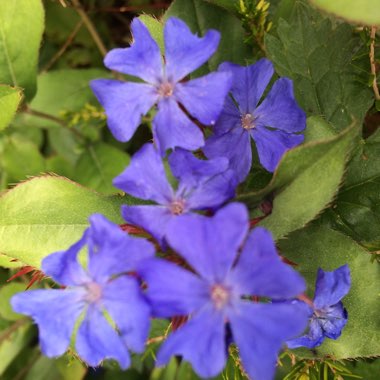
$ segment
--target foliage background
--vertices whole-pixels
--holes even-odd
[[[225,60],[248,65],[264,55],[273,61],[278,75],[293,78],[296,98],[308,115],[306,143],[286,155],[273,176],[261,169],[256,158],[249,179],[240,187],[238,198],[250,207],[252,218],[265,215],[265,204],[274,202],[272,212],[260,222],[272,231],[282,254],[297,265],[313,290],[316,267],[332,270],[348,262],[352,271],[353,287],[345,302],[351,319],[339,341],[328,341],[314,351],[299,350],[283,353],[277,379],[336,379],[360,376],[365,379],[378,379],[380,371],[379,294],[378,258],[380,247],[380,101],[374,85],[379,67],[379,38],[371,25],[380,24],[379,1],[347,1],[343,7],[336,1],[328,3],[318,0],[315,4],[342,18],[325,13],[304,0],[129,0],[0,0],[0,352],[0,380],[65,379],[150,379],[155,380],[198,379],[188,365],[174,360],[164,369],[153,369],[155,350],[168,329],[168,323],[155,321],[146,355],[134,357],[134,367],[126,373],[119,371],[115,363],[109,362],[100,370],[87,369],[71,352],[56,361],[42,356],[37,343],[37,331],[30,321],[10,310],[9,299],[14,293],[24,290],[31,280],[40,280],[39,266],[43,257],[74,242],[86,227],[88,215],[100,211],[115,222],[123,223],[118,211],[121,204],[135,202],[132,198],[121,197],[111,183],[129,162],[129,157],[151,138],[149,114],[144,120],[144,125],[126,145],[115,141],[106,127],[105,115],[88,87],[89,79],[121,76],[105,70],[101,59],[113,47],[129,45],[131,38],[129,27],[132,17],[140,16],[163,48],[161,19],[174,15],[186,21],[193,31],[202,34],[211,27],[220,30],[223,38],[217,53],[195,76],[214,70]],[[236,353],[232,351],[228,366],[219,379],[243,379]],[[36,282],[32,287],[51,286],[50,281]],[[18,279],[6,282],[14,274]]]

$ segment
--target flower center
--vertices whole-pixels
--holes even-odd
[[[182,214],[185,208],[185,206],[184,201],[180,199],[181,200],[176,200],[171,203],[170,205],[170,209],[171,213],[175,215],[179,215]]]
[[[214,304],[214,305],[217,309],[221,309],[229,302],[230,298],[230,292],[225,286],[218,284],[216,284],[212,286],[211,291],[211,298]]]
[[[171,83],[167,82],[164,82],[160,84],[158,88],[158,94],[162,97],[170,97],[173,93],[174,87]]]
[[[255,120],[254,116],[253,115],[248,113],[248,114],[243,115],[241,118],[241,124],[243,128],[247,130],[255,128],[254,120]]]
[[[102,289],[100,285],[96,283],[92,282],[93,283],[86,284],[86,291],[87,289],[86,300],[87,302],[92,303],[96,302],[101,298],[102,294]]]

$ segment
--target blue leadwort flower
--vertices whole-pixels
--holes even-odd
[[[250,138],[255,141],[260,163],[269,171],[273,172],[285,151],[303,142],[303,136],[295,133],[303,130],[307,124],[305,114],[299,107],[294,98],[292,81],[286,78],[282,78],[276,81],[264,100],[259,104],[265,90],[269,83],[274,72],[272,63],[266,59],[262,59],[247,68],[229,63],[224,63],[220,66],[219,71],[227,71],[233,73],[233,82],[231,92],[232,97],[227,97],[224,108],[220,117],[214,127],[214,135],[207,140],[204,152],[210,158],[221,156],[228,157],[239,178],[242,182],[250,170],[252,159]]]
[[[341,300],[349,291],[351,284],[349,267],[345,265],[331,272],[326,272],[321,269],[318,270],[314,302],[314,307],[310,309],[310,321],[309,332],[305,335],[287,342],[289,348],[305,347],[312,348],[319,346],[325,338],[336,339],[340,336],[343,328],[347,322],[347,312]]]
[[[152,259],[141,262],[138,272],[147,283],[147,296],[151,303],[154,315],[161,317],[184,316],[189,315],[190,319],[186,324],[171,334],[163,344],[157,356],[157,364],[162,365],[168,362],[171,356],[178,354],[191,363],[195,371],[202,377],[211,377],[217,375],[224,367],[227,356],[227,331],[231,331],[233,342],[237,345],[244,368],[251,378],[263,380],[273,379],[277,354],[285,340],[302,332],[306,325],[308,316],[304,308],[297,304],[256,303],[251,300],[253,295],[275,299],[284,299],[293,298],[305,290],[305,283],[301,276],[290,267],[283,263],[277,253],[270,233],[262,228],[257,228],[247,236],[248,226],[248,213],[243,204],[231,204],[220,210],[211,218],[198,215],[183,215],[171,221],[167,233],[168,243],[183,257],[196,273],[190,272],[167,261],[158,259]]]
[[[213,209],[219,206],[234,196],[237,183],[233,171],[228,168],[228,160],[224,158],[219,158],[207,161],[195,158],[190,152],[178,149],[169,156],[169,164],[173,174],[178,180],[178,187],[174,191],[167,178],[163,162],[160,156],[151,144],[146,144],[133,157],[130,164],[123,173],[114,179],[114,185],[127,193],[139,198],[155,202],[155,205],[122,206],[122,215],[127,222],[144,228],[162,244],[166,233],[166,227],[170,220],[174,219],[179,215],[187,213],[194,210]]]
[[[32,317],[38,325],[42,352],[49,357],[61,356],[68,348],[74,329],[79,317],[84,314],[76,335],[76,349],[80,357],[91,366],[97,366],[104,358],[112,358],[118,361],[123,369],[130,365],[129,349],[138,352],[143,352],[150,325],[150,308],[140,290],[140,286],[136,278],[124,274],[135,270],[138,261],[154,256],[154,248],[149,242],[129,236],[100,215],[95,214],[90,219],[91,225],[80,240],[66,251],[58,252],[48,256],[42,261],[42,270],[57,282],[66,286],[66,289],[34,290],[17,294],[12,299],[12,305],[15,311]],[[88,266],[85,270],[78,262],[78,254],[87,245],[88,251]],[[118,333],[112,326],[104,315],[105,309],[117,327]]]
[[[188,112],[202,123],[208,125],[214,123],[219,115],[223,106],[224,99],[231,85],[231,75],[226,72],[213,73],[184,83],[178,83],[190,73],[205,63],[216,50],[220,39],[220,34],[214,30],[208,31],[204,37],[200,38],[193,34],[183,21],[173,17],[166,22],[164,31],[165,49],[165,66],[158,46],[143,23],[137,18],[133,20],[131,27],[134,38],[134,42],[130,48],[110,50],[105,59],[105,64],[108,68],[143,79],[145,83],[127,82],[102,79],[92,81],[91,86],[100,103],[104,106],[108,119],[108,125],[115,138],[121,141],[128,141],[132,136],[140,123],[142,115],[145,115],[154,104],[158,102],[158,112],[153,121],[153,136],[159,149],[163,154],[168,148],[180,147],[190,150],[194,150],[204,145],[204,140],[202,132],[186,115],[180,108],[178,103],[182,104]]]

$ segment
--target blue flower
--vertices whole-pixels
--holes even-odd
[[[207,161],[195,158],[190,152],[178,149],[169,156],[169,163],[172,173],[178,180],[178,187],[174,191],[167,178],[163,162],[160,156],[151,144],[145,144],[133,157],[130,164],[123,173],[114,179],[114,185],[127,193],[142,199],[153,201],[157,205],[122,206],[122,215],[127,222],[141,227],[155,237],[162,246],[166,232],[166,227],[170,221],[178,216],[195,210],[212,209],[216,208],[226,201],[234,196],[237,183],[233,171],[228,168],[228,160],[224,158],[219,158]]]
[[[112,358],[118,361],[123,369],[130,365],[129,349],[138,352],[143,352],[150,325],[150,308],[141,292],[137,279],[124,274],[135,270],[138,261],[154,256],[154,247],[147,241],[130,237],[116,226],[100,215],[95,214],[90,217],[91,225],[85,232],[82,238],[67,250],[48,255],[42,262],[42,270],[57,282],[67,287],[66,289],[34,290],[16,294],[11,302],[15,311],[32,317],[39,327],[39,335],[42,352],[49,357],[61,356],[67,349],[79,318],[83,317],[76,334],[76,349],[80,357],[91,366],[97,366],[104,358]],[[85,270],[78,262],[78,254],[88,245],[88,264]],[[105,317],[105,310],[117,327],[117,332]]]
[[[219,71],[227,71],[233,73],[233,82],[231,92],[232,97],[227,97],[224,108],[219,119],[213,128],[215,134],[206,141],[204,151],[207,157],[212,158],[219,156],[224,156],[229,158],[232,166],[239,177],[239,181],[243,181],[250,170],[252,159],[251,145],[250,141],[251,136],[255,142],[260,162],[268,171],[273,172],[285,151],[300,144],[303,140],[303,136],[295,133],[303,130],[307,124],[305,114],[299,107],[294,98],[292,81],[286,78],[281,78],[275,82],[265,99],[258,105],[261,98],[272,77],[274,72],[272,63],[266,59],[262,59],[249,67],[243,67],[229,63],[224,63],[220,66]]]
[[[147,296],[152,306],[153,314],[158,317],[189,316],[189,321],[179,329],[169,335],[157,354],[157,364],[162,365],[168,362],[172,355],[182,355],[183,359],[190,362],[197,373],[203,377],[211,377],[217,375],[223,368],[226,362],[229,330],[233,341],[237,345],[244,368],[251,378],[263,380],[272,379],[275,371],[277,353],[285,341],[303,331],[307,323],[308,314],[300,305],[253,302],[251,296],[266,297],[274,299],[291,299],[305,290],[305,283],[301,276],[290,267],[282,262],[276,251],[274,243],[269,232],[263,228],[257,228],[247,236],[248,226],[248,212],[242,204],[233,203],[216,212],[215,217],[209,218],[199,215],[183,215],[172,221],[168,227],[167,234],[168,243],[185,259],[194,272],[188,271],[165,260],[151,259],[141,262],[137,271],[147,283]]]
[[[335,340],[340,336],[343,328],[346,325],[348,316],[341,300],[349,291],[351,284],[349,267],[345,265],[332,272],[326,272],[321,269],[318,270],[314,302],[314,307],[309,309],[310,315],[310,322],[308,334],[302,336],[287,342],[289,348],[305,347],[312,348],[319,346],[326,337]]]
[[[203,133],[188,117],[180,107],[178,103],[182,104],[188,112],[202,123],[208,125],[214,123],[222,110],[224,99],[231,85],[231,75],[226,72],[213,73],[184,83],[178,83],[190,73],[205,63],[216,50],[220,39],[220,34],[213,30],[208,31],[204,37],[200,38],[193,34],[183,21],[172,17],[166,23],[164,31],[165,49],[165,65],[163,65],[162,57],[158,46],[143,23],[135,17],[131,25],[134,41],[130,48],[119,48],[110,51],[105,58],[105,64],[108,68],[143,79],[145,83],[127,82],[102,79],[91,81],[91,88],[106,111],[109,127],[116,139],[124,142],[130,139],[139,125],[142,118],[154,104],[158,102],[158,112],[153,121],[153,132],[155,143],[162,154],[169,148],[180,147],[190,150],[194,150],[204,145]]]

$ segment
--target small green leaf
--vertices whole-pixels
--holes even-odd
[[[10,1],[0,1],[0,83],[4,83],[23,88],[27,100],[31,100],[35,94],[36,88],[36,82],[38,54],[44,27],[44,12],[41,0],[14,0]]]
[[[316,6],[325,11],[334,14],[334,15],[345,19],[351,22],[357,23],[361,25],[380,25],[380,5],[378,0],[311,0]]]
[[[85,151],[79,158],[75,170],[74,180],[84,185],[102,193],[109,194],[113,194],[119,191],[112,185],[112,179],[121,173],[129,163],[129,155],[126,153],[106,143],[100,143],[88,147]]]
[[[70,380],[82,380],[84,377],[87,371],[86,367],[78,360],[71,360],[69,363],[67,356],[56,359],[51,359],[44,356],[40,356],[31,368],[26,377],[25,376],[25,380]]]
[[[164,44],[164,36],[163,29],[164,27],[162,23],[157,19],[149,15],[144,14],[139,16],[139,19],[143,22],[150,32],[152,36],[159,46],[162,54],[163,54],[165,49]]]
[[[25,317],[21,314],[15,313],[12,308],[10,304],[10,299],[17,293],[25,291],[26,287],[25,283],[12,282],[4,285],[0,288],[0,316],[4,319],[11,321],[15,321],[19,319]]]
[[[9,327],[5,330],[0,333],[0,355],[1,359],[0,364],[0,377],[12,362],[24,347],[30,342],[33,337],[33,334],[29,324],[25,323],[28,322],[26,319],[21,319],[14,322],[14,324]]]
[[[22,99],[22,91],[19,89],[4,85],[0,85],[0,130],[6,128],[12,120]]]
[[[3,140],[4,145],[3,150],[0,154],[1,160],[1,165],[7,173],[9,183],[15,183],[25,179],[29,176],[42,174],[45,170],[45,164],[44,159],[38,148],[34,143],[24,139],[19,138],[16,136],[12,136]]]
[[[88,225],[88,217],[94,213],[102,213],[112,221],[118,223],[123,222],[119,212],[120,207],[123,202],[123,197],[106,197],[83,187],[62,177],[42,176],[20,184],[0,197],[0,253],[19,260],[26,264],[39,268],[42,260],[46,255],[56,251],[66,249],[81,237],[84,230]],[[124,199],[124,203],[128,202]]]
[[[348,311],[348,322],[342,333],[341,337],[336,340],[326,339],[320,347],[316,347],[313,352],[296,350],[295,353],[302,357],[319,356],[330,356],[337,359],[343,359],[376,356],[380,356],[380,332],[379,328],[380,320],[378,311],[380,282],[380,266],[371,262],[368,252],[348,237],[326,227],[312,226],[291,234],[285,239],[278,242],[280,250],[283,255],[297,264],[297,270],[306,278],[309,288],[308,295],[313,296],[317,269],[321,268],[326,271],[332,271],[345,264],[349,264],[352,285],[349,294],[342,300]]]

